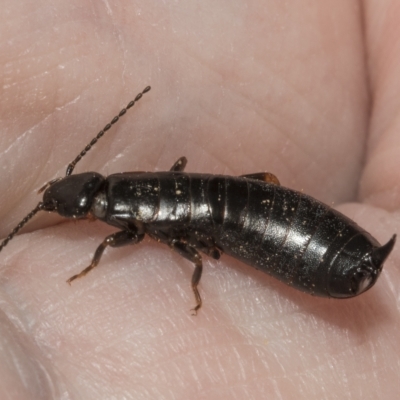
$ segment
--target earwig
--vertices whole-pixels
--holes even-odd
[[[105,249],[109,246],[118,247],[141,242],[146,235],[169,246],[173,250],[195,265],[191,283],[196,302],[194,313],[203,305],[198,289],[203,269],[201,252],[214,259],[219,259],[222,252],[228,254],[255,268],[265,272],[293,287],[313,295],[335,298],[349,298],[365,292],[375,284],[382,270],[384,262],[393,249],[396,238],[396,234],[383,246],[368,233],[353,221],[337,211],[309,196],[281,186],[278,179],[272,173],[256,173],[237,177],[183,172],[187,162],[185,156],[178,159],[168,172],[130,172],[113,174],[107,177],[95,172],[88,172],[72,175],[75,166],[100,138],[150,89],[149,85],[99,132],[68,166],[65,177],[55,179],[45,184],[39,191],[43,193],[43,200],[17,225],[0,245],[0,252],[26,223],[39,211],[55,212],[66,218],[73,219],[95,218],[115,227],[119,230],[106,237],[97,249],[90,265],[82,271],[68,279],[68,283],[84,276],[97,266]]]

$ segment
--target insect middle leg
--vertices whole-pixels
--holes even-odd
[[[144,234],[138,234],[134,232],[128,231],[120,231],[106,237],[97,249],[92,260],[91,264],[79,273],[69,278],[66,282],[69,284],[76,279],[84,276],[90,271],[97,266],[101,258],[104,251],[108,246],[115,247],[121,247],[126,245],[139,243],[144,238]]]
[[[191,283],[192,288],[196,301],[196,306],[190,311],[193,311],[193,315],[197,315],[197,311],[201,308],[202,304],[202,300],[197,287],[200,281],[202,273],[202,257],[195,248],[184,242],[178,241],[173,241],[170,243],[170,247],[179,254],[190,261],[195,264],[195,269],[192,276]]]
[[[207,239],[189,235],[183,231],[184,232],[176,232],[172,233],[167,231],[159,230],[147,230],[146,233],[155,240],[166,244],[173,250],[188,260],[195,264],[195,269],[192,276],[191,283],[196,302],[196,306],[190,311],[193,311],[193,315],[197,315],[197,311],[202,307],[202,300],[198,290],[198,286],[202,275],[202,258],[199,252],[200,251],[216,259],[219,259],[221,253],[211,238]]]

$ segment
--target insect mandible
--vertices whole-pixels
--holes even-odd
[[[384,262],[394,247],[396,234],[383,247],[368,233],[344,215],[309,196],[281,186],[277,178],[271,173],[255,173],[238,177],[184,172],[187,161],[185,157],[181,157],[168,172],[129,172],[113,174],[107,177],[95,172],[88,172],[72,175],[75,166],[100,138],[150,89],[149,85],[115,117],[98,134],[68,166],[65,177],[55,179],[45,184],[38,193],[44,192],[42,201],[17,225],[0,245],[0,251],[38,211],[56,212],[63,217],[73,219],[98,219],[117,228],[117,232],[106,237],[96,250],[90,265],[82,271],[68,279],[68,284],[84,275],[97,266],[105,249],[139,243],[146,235],[165,244],[195,265],[191,283],[196,302],[193,310],[195,314],[203,304],[198,289],[202,273],[202,253],[216,259],[224,252],[304,292],[323,297],[346,298],[356,296],[370,289],[378,279]]]

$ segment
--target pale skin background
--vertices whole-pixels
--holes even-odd
[[[263,171],[275,172],[283,185],[300,190],[337,207],[385,243],[399,229],[400,97],[400,7],[398,1],[305,0],[291,1],[110,1],[4,0],[0,17],[0,126],[0,233],[3,238],[41,199],[35,192],[46,181],[64,174],[66,165],[113,116],[149,83],[153,88],[76,168],[76,172],[95,170],[105,175],[116,172],[139,170],[167,170],[183,154],[189,159],[187,171],[237,175]],[[64,223],[43,213],[37,216],[26,233],[15,238],[0,254],[0,399],[395,399],[399,394],[400,358],[400,245],[395,248],[375,288],[360,297],[345,301],[316,298],[296,291],[224,255],[219,262],[204,257],[204,272],[200,287],[204,305],[196,318],[189,314],[194,301],[190,286],[192,265],[166,247],[147,240],[138,246],[106,251],[99,267],[70,287],[64,281],[89,264],[96,246],[115,229],[96,222]]]

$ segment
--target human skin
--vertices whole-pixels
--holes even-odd
[[[304,191],[344,212],[383,243],[398,231],[400,194],[398,175],[400,159],[399,130],[399,46],[400,8],[397,1],[363,2],[344,0],[170,2],[128,1],[99,2],[43,0],[33,2],[4,0],[0,17],[1,134],[0,139],[0,234],[3,238],[41,199],[35,193],[46,181],[65,174],[65,167],[112,117],[149,83],[153,88],[77,165],[75,172],[94,171],[107,175],[115,172],[141,170],[168,170],[181,155],[189,158],[186,171],[237,175],[265,171],[276,174],[284,186]],[[394,249],[375,287],[361,296],[347,300],[324,299],[303,294],[225,255],[218,261],[203,257],[204,273],[199,287],[204,303],[196,318],[189,313],[195,302],[189,285],[193,266],[165,246],[147,240],[136,246],[107,250],[96,270],[69,286],[65,281],[88,265],[97,245],[116,229],[97,222],[67,222],[42,212],[0,254],[0,398],[9,399],[394,399],[399,390],[400,325],[399,246]]]

